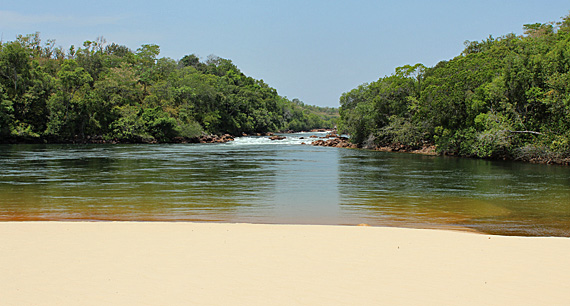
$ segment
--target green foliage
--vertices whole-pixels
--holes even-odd
[[[513,128],[510,121],[503,114],[490,112],[488,113],[480,113],[475,119],[475,126],[478,127],[478,131],[475,136],[474,143],[472,147],[472,153],[479,157],[493,157],[508,156],[513,140],[511,132]]]
[[[392,116],[388,124],[380,129],[378,135],[379,143],[384,144],[399,144],[414,148],[421,147],[425,136],[419,126],[412,123],[410,119],[396,116]]]
[[[139,108],[128,105],[125,105],[116,109],[119,114],[118,118],[110,124],[110,133],[106,134],[106,138],[110,139],[114,138],[121,141],[128,141],[133,142],[152,137],[145,134],[145,130],[144,123],[141,118],[139,112]]]
[[[340,99],[341,104],[339,129],[351,135],[351,141],[360,144],[373,138],[379,141],[386,141],[395,137],[399,138],[400,130],[408,128],[401,125],[418,110],[418,100],[422,94],[421,90],[424,82],[425,67],[419,63],[413,66],[409,65],[397,68],[394,75],[382,78],[375,82],[362,85],[355,89],[342,95]],[[409,140],[399,139],[404,142],[415,142],[413,135]]]
[[[31,61],[30,62],[31,51],[21,44],[21,43],[19,41],[6,43],[2,46],[0,54],[0,84],[2,84],[9,98],[13,99],[21,95],[25,92],[28,83],[30,79]]]
[[[339,118],[338,109],[334,108],[313,106],[307,105],[298,99],[293,99],[291,103],[285,103],[281,105],[284,115],[284,119],[289,122],[284,125],[285,130],[294,131],[308,131],[313,129],[328,128],[332,129],[336,127],[338,116]]]
[[[83,68],[78,66],[76,60],[66,60],[57,74],[57,85],[58,91],[50,97],[46,104],[50,115],[46,131],[48,135],[56,136],[60,135],[67,138],[85,137],[88,125],[97,125],[92,116],[94,108],[95,107],[89,84],[93,80],[89,73]]]
[[[532,159],[538,149],[543,149],[557,156],[569,156],[570,112],[570,17],[566,16],[560,23],[534,24],[524,25],[525,36],[506,35],[499,38],[490,37],[480,42],[466,42],[462,54],[448,61],[442,61],[430,69],[420,65],[397,67],[395,74],[361,86],[341,96],[340,127],[351,135],[354,143],[363,144],[370,139],[385,143],[398,143],[410,145],[429,142],[435,144],[439,153],[486,158],[514,158]]]
[[[67,52],[55,47],[55,40],[48,40],[43,46],[38,33],[20,37],[15,41],[0,44],[0,130],[1,140],[12,139],[25,141],[31,138],[42,138],[52,141],[85,141],[93,137],[129,142],[150,141],[172,141],[178,137],[190,138],[199,136],[203,133],[240,135],[244,133],[259,133],[282,130],[306,130],[314,128],[335,127],[338,110],[333,108],[322,108],[306,105],[297,100],[293,102],[278,95],[276,91],[262,81],[246,76],[230,60],[211,55],[204,63],[194,54],[185,56],[178,62],[172,59],[159,57],[160,47],[153,44],[143,45],[134,52],[127,47],[113,43],[107,45],[105,39],[100,37],[93,41],[85,41],[81,47],[71,46]]]
[[[177,123],[175,119],[169,116],[159,108],[150,108],[144,110],[141,116],[144,123],[145,132],[160,141],[169,141],[178,135],[177,127]]]
[[[180,132],[179,134],[181,137],[190,138],[199,137],[203,132],[202,127],[197,122],[193,121],[194,122],[184,123],[180,124],[179,128]]]
[[[13,111],[12,102],[8,99],[6,94],[3,88],[0,84],[0,136],[5,137],[9,136],[13,128],[14,120],[13,115]]]
[[[340,126],[341,130],[345,131],[351,135],[351,139],[356,143],[362,144],[368,137],[374,133],[376,126],[376,119],[378,112],[375,111],[371,103],[358,103],[350,110],[343,107],[341,109],[341,116],[342,120]],[[341,98],[341,106],[348,105],[346,104],[342,104],[342,96]]]

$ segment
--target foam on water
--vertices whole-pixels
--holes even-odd
[[[234,146],[255,145],[300,145],[305,144],[309,145],[316,140],[320,138],[309,138],[312,136],[316,136],[321,137],[326,136],[329,132],[299,132],[301,133],[279,134],[275,135],[285,137],[285,139],[279,140],[271,140],[269,136],[254,136],[238,137],[233,141],[226,143],[226,145]]]

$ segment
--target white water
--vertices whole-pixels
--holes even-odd
[[[301,133],[279,134],[275,134],[286,138],[282,140],[271,140],[269,136],[256,136],[238,137],[233,141],[226,143],[226,145],[234,146],[255,145],[300,145],[305,144],[309,145],[316,140],[320,138],[309,138],[312,136],[323,137],[330,133],[328,132],[299,132]]]

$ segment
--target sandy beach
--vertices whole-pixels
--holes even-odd
[[[570,238],[533,238],[494,236],[452,231],[371,227],[234,224],[166,222],[0,222],[0,305],[567,305],[570,300],[570,259]]]

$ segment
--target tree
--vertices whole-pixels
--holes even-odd
[[[160,46],[153,44],[145,44],[137,49],[136,56],[137,66],[139,81],[143,86],[143,91],[147,94],[147,88],[153,81],[153,70],[156,63],[157,57],[160,53]]]
[[[114,43],[108,44],[102,36],[93,41],[88,40],[80,47],[71,46],[66,54],[50,40],[43,46],[39,34],[35,34],[21,36],[14,42],[0,43],[0,134],[11,139],[27,141],[32,137],[52,141],[87,141],[94,136],[123,141],[172,141],[177,137],[196,137],[203,132],[219,134],[224,133],[236,134],[275,131],[287,128],[292,120],[297,120],[303,128],[322,126],[326,111],[306,105],[296,105],[287,99],[278,95],[276,90],[263,82],[245,75],[228,59],[210,55],[204,64],[194,54],[185,56],[179,61],[167,58],[159,58],[160,47],[153,44],[142,45],[134,54],[128,47]]]
[[[192,55],[187,55],[182,58],[179,62],[179,67],[192,67],[199,71],[203,71],[202,72],[206,71],[206,64],[200,62],[200,60],[198,56],[194,54],[190,54]]]
[[[464,52],[449,61],[442,61],[430,69],[419,65],[398,67],[394,75],[381,78],[375,82],[364,84],[341,96],[340,127],[350,133],[353,141],[361,145],[373,138],[377,142],[414,144],[430,142],[436,145],[439,153],[488,158],[500,158],[521,157],[525,159],[534,158],[528,152],[548,152],[537,156],[568,156],[570,152],[570,46],[569,15],[558,23],[540,23],[524,25],[525,36],[510,34],[496,38],[491,37],[479,42],[466,42]]]
[[[58,77],[57,83],[58,91],[48,100],[49,120],[46,133],[53,135],[60,135],[68,138],[78,136],[84,139],[86,126],[92,122],[92,113],[90,109],[91,99],[89,83],[93,81],[89,73],[83,68],[78,66],[76,60],[66,60],[57,75]]]
[[[30,78],[31,60],[31,51],[28,49],[19,42],[10,42],[2,45],[0,52],[0,82],[4,87],[9,98],[10,99],[14,99],[18,96],[23,94],[25,91]]]
[[[13,109],[11,101],[8,98],[2,85],[0,83],[0,135],[4,139],[10,136],[13,129],[14,120],[13,115]]]

